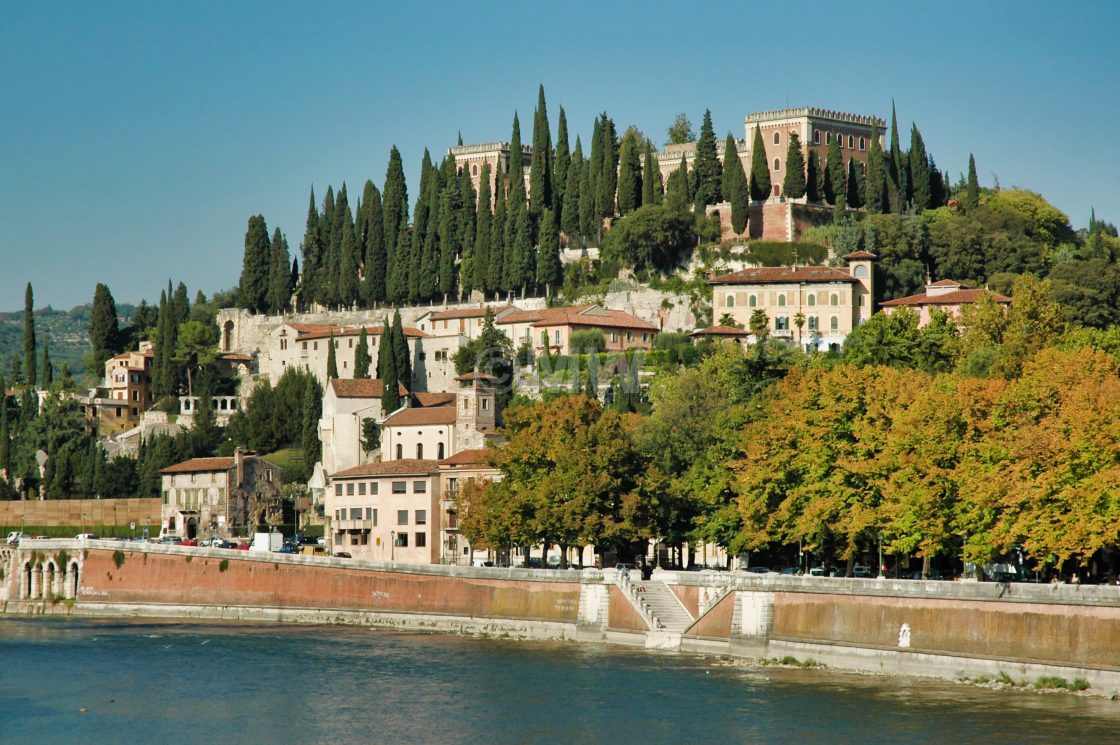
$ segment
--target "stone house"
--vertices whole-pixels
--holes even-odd
[[[161,508],[161,534],[189,538],[247,536],[261,525],[276,527],[292,523],[291,509],[282,498],[283,478],[281,469],[254,455],[246,454],[239,449],[233,457],[194,458],[162,469]]]
[[[927,282],[925,292],[910,296],[895,299],[881,303],[882,311],[888,315],[900,308],[910,308],[916,311],[919,317],[919,327],[923,327],[930,322],[933,312],[938,311],[948,314],[951,318],[959,319],[962,306],[974,303],[986,296],[1005,308],[1010,305],[1012,298],[984,289],[974,289],[952,280],[942,280],[937,282]]]
[[[576,331],[598,329],[603,332],[607,352],[619,352],[635,349],[647,350],[652,348],[653,340],[659,330],[657,326],[624,311],[604,308],[594,305],[548,308],[539,310],[513,311],[496,320],[496,327],[504,332],[512,340],[515,349],[526,343],[530,344],[537,354],[544,353],[546,341],[550,354],[571,354],[570,342],[571,336]]]

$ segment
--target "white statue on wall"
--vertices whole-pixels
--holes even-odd
[[[909,648],[911,645],[911,630],[908,624],[904,623],[900,628],[898,643],[899,648]]]

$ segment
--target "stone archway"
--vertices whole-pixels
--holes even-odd
[[[33,571],[30,562],[25,562],[22,573],[19,596],[23,599],[30,599],[32,595],[32,585]]]
[[[72,562],[70,566],[67,591],[69,599],[76,599],[78,596],[78,590],[80,586],[80,568],[78,562]]]
[[[44,570],[44,581],[41,594],[44,599],[52,599],[56,593],[56,569],[53,562],[48,562]]]
[[[228,320],[223,324],[222,331],[222,352],[229,352],[231,348],[231,342],[234,328],[234,324],[232,320]]]
[[[197,520],[193,517],[187,519],[185,526],[188,540],[197,538],[198,528]]]
[[[43,593],[43,568],[41,564],[37,564],[31,569],[30,599],[38,599],[42,597]]]

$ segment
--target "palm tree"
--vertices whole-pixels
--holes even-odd
[[[794,317],[794,323],[798,331],[798,346],[801,347],[802,333],[803,326],[805,325],[806,319],[802,311],[798,311]]]

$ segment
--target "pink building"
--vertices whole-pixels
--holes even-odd
[[[881,310],[888,315],[898,308],[908,307],[916,311],[919,317],[919,327],[923,327],[929,323],[934,311],[944,312],[954,319],[959,318],[961,307],[978,301],[982,296],[988,296],[996,303],[1006,308],[1011,302],[1011,298],[985,289],[974,289],[965,287],[962,283],[951,280],[943,280],[927,284],[925,293],[899,298],[881,303]]]

